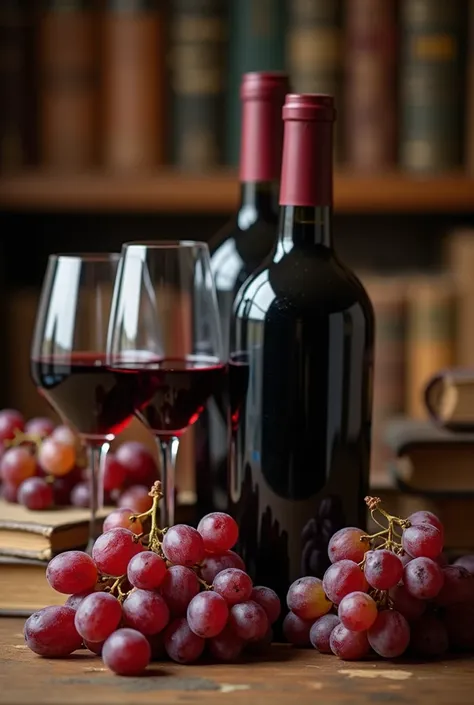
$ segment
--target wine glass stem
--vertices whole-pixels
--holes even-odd
[[[103,480],[103,471],[107,453],[110,447],[109,443],[106,442],[99,446],[94,444],[88,445],[88,456],[90,475],[90,525],[88,551],[92,549],[93,544],[98,535],[97,518],[97,513],[104,505]]]
[[[179,440],[176,436],[165,440],[159,439],[159,444],[162,455],[162,473],[163,499],[161,505],[161,526],[164,527],[172,526],[175,522],[175,479],[176,461],[179,445]]]

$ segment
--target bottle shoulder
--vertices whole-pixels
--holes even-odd
[[[359,308],[367,322],[373,325],[374,314],[371,302],[362,284],[355,274],[329,250],[310,248],[304,250],[295,248],[290,252],[267,261],[247,278],[237,294],[234,311],[238,318],[255,318],[262,319],[270,310],[300,318],[324,316],[354,308]]]

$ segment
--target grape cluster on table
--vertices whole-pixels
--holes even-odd
[[[97,538],[91,556],[78,550],[58,554],[48,565],[46,579],[56,591],[69,595],[64,605],[46,607],[29,617],[24,626],[25,641],[32,651],[44,657],[63,657],[84,646],[99,656],[110,670],[119,675],[137,675],[145,669],[151,660],[167,657],[180,664],[195,662],[205,651],[218,662],[234,662],[245,649],[262,650],[270,645],[272,637],[271,626],[280,616],[280,601],[275,592],[267,587],[253,585],[242,559],[232,550],[238,539],[238,525],[229,515],[217,512],[206,515],[196,529],[181,523],[159,532],[160,542],[143,546],[143,528],[141,518],[132,518],[129,511],[118,509],[109,514],[104,524],[104,533]]]
[[[56,425],[50,418],[36,417],[26,421],[21,413],[12,409],[2,409],[0,413],[0,495],[8,502],[20,504],[31,510],[46,510],[56,506],[73,506],[86,508],[90,507],[90,472],[85,461],[84,449],[77,435],[68,426]],[[152,506],[149,491],[150,485],[157,479],[158,471],[154,457],[142,443],[135,441],[125,441],[113,452],[109,451],[106,458],[103,476],[103,481],[106,504],[123,507],[137,513],[144,512]]]
[[[400,657],[406,652],[420,657],[431,658],[441,656],[449,650],[474,651],[474,555],[465,555],[449,566],[443,552],[444,527],[438,517],[429,511],[419,511],[409,516],[395,550],[373,547],[362,530],[355,527],[344,528],[335,533],[327,546],[331,563],[322,580],[309,576],[298,579],[289,588],[287,596],[288,613],[283,621],[283,630],[288,642],[298,646],[312,646],[321,653],[334,654],[343,660],[358,660],[373,654],[389,659]]]

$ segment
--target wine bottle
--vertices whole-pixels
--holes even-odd
[[[259,266],[275,244],[278,224],[278,198],[283,130],[281,114],[285,96],[289,89],[288,75],[282,72],[251,72],[243,75],[241,83],[242,127],[239,171],[240,187],[240,203],[235,214],[210,242],[212,272],[215,279],[224,341],[228,351],[229,324],[232,306],[237,291],[250,274]],[[197,425],[197,446],[198,464],[196,475],[198,514],[225,509],[227,501],[227,474],[228,440],[226,417],[226,399],[212,399]]]
[[[273,587],[283,600],[290,583],[302,575],[321,577],[328,565],[327,548],[330,537],[343,526],[365,526],[364,498],[368,490],[370,442],[374,325],[373,307],[360,281],[335,255],[332,237],[332,136],[335,113],[333,97],[322,94],[287,95],[283,111],[284,133],[280,198],[280,215],[277,245],[262,265],[246,282],[237,295],[232,323],[231,359],[247,360],[248,373],[245,377],[242,364],[236,368],[241,380],[249,380],[232,436],[229,485],[229,512],[239,521],[241,554],[255,582]]]

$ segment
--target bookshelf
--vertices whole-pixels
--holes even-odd
[[[100,173],[65,174],[36,171],[0,177],[0,209],[45,212],[102,212],[223,214],[234,210],[237,201],[238,185],[235,172],[227,170],[218,170],[204,174],[184,173],[169,168],[155,173],[135,174],[114,174]],[[404,213],[474,213],[474,178],[459,172],[437,175],[417,176],[399,172],[365,175],[342,171],[336,174],[334,199],[336,212],[349,214]]]

